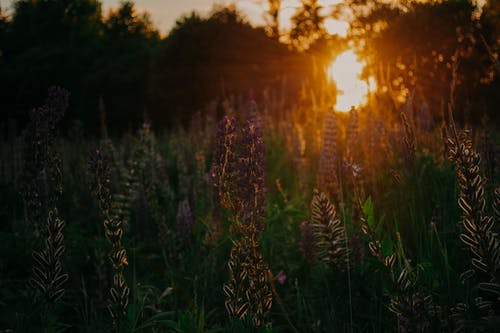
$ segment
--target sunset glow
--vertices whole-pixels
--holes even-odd
[[[331,18],[327,18],[324,22],[324,25],[327,32],[332,35],[336,34],[344,38],[348,35],[347,34],[349,27],[349,23],[345,21],[342,21]]]
[[[328,77],[335,82],[338,92],[335,107],[335,111],[348,112],[353,107],[357,107],[365,103],[369,92],[375,89],[375,83],[372,77],[367,82],[360,79],[363,70],[366,65],[362,60],[361,62],[353,50],[349,50],[337,56],[328,69]]]

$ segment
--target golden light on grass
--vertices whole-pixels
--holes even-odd
[[[337,56],[328,69],[328,76],[335,82],[337,89],[337,96],[335,110],[343,112],[348,112],[353,107],[357,107],[365,103],[369,92],[375,90],[375,82],[372,77],[367,82],[360,79],[363,69],[367,65],[362,61],[360,60],[353,50],[348,50]]]

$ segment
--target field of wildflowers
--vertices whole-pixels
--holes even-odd
[[[120,137],[88,137],[76,128],[62,134],[58,127],[72,97],[64,88],[50,88],[45,105],[33,109],[22,135],[3,138],[0,174],[1,218],[0,332],[397,332],[496,331],[500,320],[500,245],[499,241],[500,197],[498,166],[498,132],[484,121],[481,126],[455,123],[453,103],[440,117],[424,117],[419,105],[408,102],[397,109],[376,99],[346,114],[310,102],[285,111],[277,99],[215,102],[194,116],[188,127],[155,134],[147,120],[139,128]]]

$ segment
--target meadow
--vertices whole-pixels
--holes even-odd
[[[375,93],[368,104],[346,113],[313,102],[321,98],[308,95],[288,109],[279,95],[258,102],[236,98],[209,105],[194,115],[188,126],[155,133],[147,119],[136,129],[118,137],[109,137],[104,122],[99,137],[88,136],[76,125],[62,133],[58,127],[72,97],[65,88],[51,87],[44,105],[32,109],[29,122],[21,135],[6,132],[1,148],[1,226],[0,332],[399,332],[494,331],[498,328],[500,305],[498,224],[500,215],[500,194],[498,168],[498,133],[485,118],[481,124],[455,124],[453,102],[436,118],[409,102],[397,108]]]
[[[500,102],[500,1],[462,0],[351,0],[249,1],[263,13],[263,24],[247,19],[237,5],[215,5],[210,12],[186,14],[178,18],[169,31],[159,31],[155,12],[143,12],[145,1],[122,1],[106,13],[110,0],[13,0],[0,14],[0,333],[49,332],[115,333],[146,332],[212,333],[217,332],[317,333],[348,332],[500,332],[500,138],[498,106]]]

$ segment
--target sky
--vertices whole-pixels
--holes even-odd
[[[219,0],[134,0],[135,4],[139,11],[146,11],[150,13],[153,21],[162,34],[167,34],[169,30],[173,27],[177,19],[183,15],[188,14],[194,10],[203,15],[208,13],[215,4],[222,4],[235,3],[252,24],[257,25],[263,25],[265,21],[263,15],[265,8],[266,0],[235,0],[231,1]],[[280,17],[282,24],[282,28],[289,28],[289,19],[293,14],[301,2],[298,0],[284,0]],[[109,9],[119,5],[120,0],[100,0],[103,4],[103,13],[108,13]],[[331,5],[335,3],[341,2],[341,0],[320,0],[319,3],[325,7],[323,13],[327,14]],[[345,30],[346,23],[330,22],[329,26],[334,30]],[[8,10],[11,6],[13,0],[0,0],[0,3],[3,10]]]

